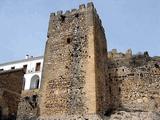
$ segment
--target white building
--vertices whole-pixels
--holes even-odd
[[[43,56],[35,57],[29,57],[27,54],[26,59],[24,59],[16,61],[9,62],[1,64],[0,65],[0,71],[7,70],[15,69],[20,68],[24,68],[24,73],[25,71],[24,78],[24,90],[35,89],[40,87],[41,80],[41,76],[43,65]]]

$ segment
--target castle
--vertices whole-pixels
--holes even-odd
[[[115,49],[109,52],[107,51],[106,40],[103,26],[94,6],[92,2],[86,5],[80,5],[78,9],[74,9],[71,11],[66,11],[64,14],[61,10],[56,13],[51,13],[48,32],[43,65],[41,86],[40,89],[28,90],[22,91],[16,114],[17,114],[17,120],[95,120],[160,120],[160,113],[160,57],[150,57],[148,53],[133,55],[131,49],[127,50],[126,53],[120,53]],[[0,101],[4,96],[0,94]],[[4,110],[0,103],[1,109]],[[0,86],[2,80],[0,78]]]

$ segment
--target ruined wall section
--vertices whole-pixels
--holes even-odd
[[[111,67],[110,65],[109,73],[109,77],[111,85],[112,104],[114,109],[120,108],[124,110],[131,111],[139,111],[146,112],[150,111],[159,112],[160,110],[160,68],[158,64],[157,66],[157,61],[150,60],[144,64],[144,62],[142,65],[138,66],[134,65],[127,66],[123,66]],[[115,63],[113,64],[116,64],[116,61],[114,61]]]
[[[131,59],[132,57],[132,51],[133,50],[129,49],[124,53],[116,51],[118,50],[116,49],[112,49],[112,50],[108,52],[108,58],[111,59],[115,59],[113,60],[118,59],[116,60],[121,59]]]

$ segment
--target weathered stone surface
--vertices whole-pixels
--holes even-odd
[[[131,58],[126,60],[125,56],[118,58],[119,59],[112,57],[109,61],[109,70],[110,88],[112,103],[111,102],[112,108],[118,109],[116,108],[124,108],[130,110],[135,110],[145,112],[152,111],[156,112],[160,112],[160,69],[158,63],[160,61],[150,57],[145,55],[139,55],[131,56]],[[134,61],[134,62],[131,61],[135,60]]]
[[[49,26],[48,35],[48,39],[46,45],[44,60],[44,67],[42,75],[41,99],[40,104],[40,117],[44,118],[56,116],[68,116],[77,115],[81,116],[89,114],[104,114],[106,109],[109,105],[109,98],[107,101],[107,95],[106,79],[107,73],[106,69],[105,64],[107,60],[106,56],[107,52],[106,45],[106,41],[103,28],[100,20],[92,3],[89,3],[87,7],[82,6],[77,10],[73,10],[64,14],[61,12],[56,15],[51,15]]]
[[[12,70],[0,72],[0,102],[1,114],[0,119],[7,119],[12,120],[12,119],[14,120],[16,116],[18,108],[18,104],[20,99],[20,95],[23,87],[23,77],[24,73],[22,69],[15,69],[17,70]]]

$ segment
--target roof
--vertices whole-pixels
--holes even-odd
[[[13,64],[24,62],[33,61],[34,60],[43,59],[43,56],[40,56],[36,57],[25,59],[13,61],[5,63],[0,64],[0,66],[3,66]]]

